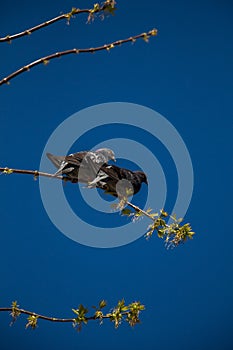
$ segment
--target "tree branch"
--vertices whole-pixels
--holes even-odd
[[[69,12],[56,17],[46,21],[40,24],[16,34],[10,35],[5,36],[0,38],[0,42],[6,42],[11,43],[12,40],[17,39],[24,36],[30,35],[34,32],[50,25],[61,20],[66,19],[69,24],[70,19],[77,15],[85,13],[89,13],[88,20],[89,23],[96,13],[107,12],[111,13],[115,8],[115,1],[108,1],[110,0],[104,2],[102,6],[98,5],[100,4],[95,4],[93,8],[91,9],[80,9],[74,8]]]
[[[35,66],[42,64],[42,63],[46,65],[48,64],[50,60],[61,57],[67,55],[72,54],[89,53],[93,53],[99,51],[105,50],[109,51],[115,47],[128,42],[134,42],[139,39],[142,38],[147,42],[151,36],[156,36],[157,34],[157,29],[153,29],[147,32],[137,35],[133,36],[126,39],[120,40],[94,48],[78,49],[76,48],[63,51],[54,53],[36,60],[24,66],[7,76],[1,80],[0,81],[0,85],[7,84],[9,84],[9,81],[26,71],[28,71]]]
[[[41,319],[54,322],[74,322],[74,318],[58,318],[41,315],[30,311],[19,308],[7,307],[1,307],[0,310],[0,312],[4,312],[9,311],[12,313],[13,312],[17,312],[21,314],[24,314],[34,316],[38,318],[39,319]]]
[[[145,216],[152,220],[153,223],[148,226],[145,236],[148,240],[153,234],[155,230],[159,238],[165,239],[165,244],[167,248],[174,247],[178,246],[180,243],[184,243],[188,239],[192,239],[195,232],[193,232],[190,224],[188,223],[181,225],[183,218],[179,218],[177,219],[175,215],[170,215],[161,208],[160,213],[153,213],[151,208],[144,210],[130,202],[129,202],[127,198],[120,198],[119,204],[114,204],[111,206],[122,209],[121,211],[122,215],[130,217],[135,221],[140,217]],[[78,181],[69,179],[69,178],[42,172],[30,170],[13,169],[0,167],[0,172],[5,174],[9,174],[16,173],[21,174],[34,175],[34,179],[36,179],[40,176],[54,178],[61,180],[73,182],[78,182]],[[172,223],[168,225],[164,219],[168,218],[172,219]],[[126,205],[134,209],[134,213],[129,209],[125,208]]]
[[[100,320],[101,323],[104,319],[108,319],[115,324],[115,328],[117,328],[123,320],[127,321],[131,327],[140,322],[139,315],[141,311],[145,309],[144,305],[139,302],[134,302],[126,306],[123,298],[118,303],[112,310],[112,312],[104,314],[102,310],[108,304],[103,300],[99,302],[98,307],[94,306],[95,311],[92,316],[87,316],[88,310],[81,303],[77,309],[72,309],[76,317],[70,318],[63,318],[51,317],[43,315],[33,312],[19,308],[17,301],[12,302],[11,307],[1,307],[0,312],[10,312],[12,319],[11,325],[16,321],[18,317],[22,314],[28,315],[27,321],[26,328],[30,327],[30,328],[34,329],[37,327],[38,319],[40,319],[52,322],[67,323],[72,323],[75,328],[80,331],[83,324],[87,324],[90,320]]]
[[[34,175],[34,178],[38,178],[36,177],[40,176],[52,178],[56,178],[61,180],[64,179],[62,176],[59,176],[43,172],[40,172],[36,170],[29,170],[15,169],[11,169],[7,167],[3,168],[4,167],[0,167],[0,172],[4,174],[10,174],[14,173],[21,174]]]

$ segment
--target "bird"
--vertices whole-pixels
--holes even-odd
[[[106,148],[101,148],[94,151],[83,151],[75,153],[70,154],[66,156],[57,156],[50,153],[45,153],[49,159],[55,166],[58,169],[54,176],[63,175],[67,178],[73,182],[77,182],[88,183],[94,181],[102,165],[107,164],[109,160],[116,161],[114,152],[110,149]]]
[[[115,165],[108,165],[104,164],[106,165],[101,166],[100,170],[96,178],[91,182],[89,182],[88,187],[95,187],[103,189],[107,193],[112,195],[116,197],[127,197],[135,194],[139,192],[141,188],[142,183],[148,184],[147,175],[142,171],[138,170],[134,171],[124,168],[119,167]]]

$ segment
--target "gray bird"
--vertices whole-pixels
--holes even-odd
[[[56,156],[50,153],[45,154],[55,166],[58,169],[54,176],[59,175],[63,175],[73,182],[89,183],[95,180],[98,175],[100,169],[102,165],[107,164],[110,159],[116,162],[114,152],[110,149],[106,148],[102,148],[95,151],[83,151],[72,154],[65,156]]]

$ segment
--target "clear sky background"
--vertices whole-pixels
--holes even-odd
[[[142,323],[133,329],[124,323],[117,331],[107,319],[101,327],[97,322],[91,322],[78,334],[70,324],[57,324],[40,321],[37,331],[25,330],[25,317],[21,316],[13,327],[9,327],[10,317],[6,314],[0,314],[0,349],[8,350],[18,347],[26,350],[47,348],[54,349],[149,349],[229,350],[233,348],[232,324],[233,302],[233,239],[231,223],[232,193],[232,160],[230,154],[232,146],[232,115],[233,49],[232,44],[233,22],[233,7],[231,1],[200,0],[194,1],[118,1],[116,15],[87,25],[85,15],[72,20],[69,26],[63,21],[8,44],[3,42],[0,46],[1,78],[27,63],[47,54],[75,47],[93,47],[149,30],[156,26],[160,33],[147,44],[142,41],[116,48],[109,53],[102,52],[91,55],[68,56],[51,62],[48,66],[39,66],[15,78],[10,85],[0,86],[0,113],[1,117],[0,166],[27,169],[38,169],[44,147],[51,133],[67,117],[84,108],[106,102],[128,102],[140,104],[158,111],[172,123],[185,141],[193,162],[195,181],[193,197],[185,221],[190,222],[196,233],[195,239],[173,250],[166,250],[162,241],[155,236],[148,242],[143,237],[131,244],[115,249],[95,249],[75,243],[59,232],[49,219],[42,204],[38,182],[25,175],[0,176],[1,213],[0,262],[0,306],[8,306],[16,299],[21,307],[43,314],[60,317],[73,317],[71,309],[82,303],[89,308],[105,298],[110,309],[124,296],[126,303],[139,299],[147,308],[141,315]],[[0,36],[18,32],[76,7],[92,7],[92,1],[11,1],[1,3]],[[177,189],[177,181],[174,165],[162,146],[157,143],[158,149],[153,151],[163,166],[169,189],[168,209],[172,209]],[[68,183],[67,194],[75,207],[73,187]],[[106,130],[94,136],[98,142],[112,131]],[[83,138],[78,146],[83,150],[89,146]],[[147,191],[144,186],[138,200],[139,205]],[[103,225],[103,218],[97,218],[98,223]],[[108,216],[106,224],[113,222]],[[142,134],[140,142],[146,141]],[[87,207],[85,215],[90,217]]]

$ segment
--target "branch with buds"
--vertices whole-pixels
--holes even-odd
[[[10,312],[10,316],[12,317],[11,325],[15,323],[15,322],[21,314],[28,315],[27,320],[26,328],[36,329],[38,325],[38,320],[41,319],[47,321],[58,323],[72,323],[73,327],[79,331],[82,329],[82,325],[86,324],[90,321],[95,320],[99,320],[102,325],[104,319],[109,319],[113,323],[116,329],[120,325],[123,320],[125,321],[132,327],[139,323],[140,323],[139,315],[141,311],[145,309],[144,305],[137,301],[125,306],[124,298],[118,302],[118,304],[108,313],[104,313],[103,310],[107,304],[105,300],[100,301],[98,305],[92,307],[95,311],[92,316],[87,316],[89,310],[80,304],[78,308],[72,310],[76,317],[70,318],[61,318],[51,317],[43,315],[19,308],[17,301],[12,302],[11,307],[1,307],[0,312]]]
[[[77,15],[85,13],[89,14],[88,15],[88,20],[87,18],[88,23],[89,23],[94,20],[94,19],[97,14],[101,14],[102,18],[106,14],[113,14],[116,9],[115,4],[116,6],[116,2],[113,0],[107,0],[101,5],[97,3],[94,5],[92,9],[82,9],[74,8],[69,12],[53,18],[44,22],[40,24],[25,30],[19,33],[11,35],[7,35],[4,37],[0,37],[0,42],[6,42],[11,43],[13,39],[14,40],[20,38],[24,36],[30,35],[34,32],[39,30],[50,25],[54,24],[54,23],[64,19],[67,20],[68,25],[69,23],[71,18],[74,18],[76,14]]]
[[[159,213],[153,213],[151,208],[144,210],[133,204],[134,203],[129,202],[127,198],[119,198],[119,204],[113,204],[112,207],[116,209],[121,209],[121,214],[132,218],[133,222],[137,221],[141,217],[146,216],[154,222],[148,226],[145,236],[148,240],[156,230],[158,237],[164,239],[166,247],[171,248],[175,247],[191,238],[192,240],[194,233],[190,224],[188,223],[181,225],[182,218],[177,219],[175,215],[170,215],[162,209]],[[65,181],[70,181],[72,182],[69,178],[65,177],[37,171],[38,170],[29,170],[13,169],[0,167],[0,173],[5,174],[10,174],[14,173],[21,174],[33,175],[35,180],[40,176],[46,177],[53,178]],[[168,218],[172,219],[172,223],[168,224],[164,221]],[[135,211],[133,211],[125,206],[131,207]]]
[[[157,34],[157,29],[153,29],[149,31],[138,35],[132,36],[126,39],[120,40],[100,46],[94,48],[78,49],[76,48],[63,51],[54,53],[43,57],[36,60],[24,66],[7,76],[1,80],[0,81],[0,85],[6,84],[10,84],[8,82],[17,76],[27,71],[30,71],[30,69],[38,65],[42,64],[47,65],[52,59],[59,58],[66,55],[74,54],[89,53],[93,53],[104,50],[109,51],[114,48],[123,44],[130,42],[134,43],[136,41],[141,38],[145,41],[148,42],[148,41],[151,36],[156,36]]]

